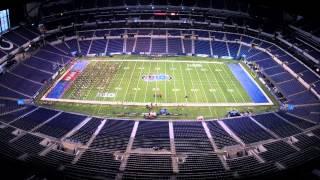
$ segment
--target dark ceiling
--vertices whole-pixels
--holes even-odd
[[[278,20],[280,15],[281,19],[283,14],[287,14],[293,17],[296,17],[296,15],[301,15],[309,19],[312,19],[319,23],[320,21],[316,19],[320,16],[319,9],[315,9],[320,7],[317,4],[317,0],[303,0],[305,1],[287,0],[225,0],[225,2],[230,3],[238,1],[249,4],[250,9],[249,13],[253,16],[263,16],[271,19]],[[37,1],[35,2],[40,2],[47,3],[45,2],[57,1],[55,0],[1,0],[0,5],[1,9],[7,8],[11,8],[11,17],[15,20],[22,20],[24,17],[24,7],[26,3]],[[185,2],[189,0],[176,0],[177,4],[181,4],[181,2]],[[206,2],[215,1],[222,1],[220,0],[198,0],[201,1],[208,1]],[[120,0],[105,0],[108,1],[122,1]],[[126,2],[133,0],[124,0]],[[172,0],[166,0],[168,1],[172,2]],[[195,2],[197,0],[190,0]],[[150,0],[151,3],[154,0]],[[74,0],[72,1],[78,1]]]
[[[303,0],[305,1],[287,0],[238,0],[240,1],[247,2],[252,5],[259,8],[266,8],[279,9],[287,11],[294,13],[305,14],[313,14],[317,13],[319,16],[320,12],[319,14],[317,11],[309,11],[312,9],[316,10],[317,6],[317,0]],[[35,2],[33,1],[39,2],[56,1],[54,0],[2,0],[0,3],[0,7],[3,8],[11,7],[12,8],[19,6],[23,6],[25,4],[29,2]],[[183,2],[186,0],[175,0],[178,2]],[[118,1],[120,0],[116,0],[114,1]]]

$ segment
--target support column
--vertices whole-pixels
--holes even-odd
[[[172,155],[172,165],[173,171],[174,173],[178,173],[179,171],[179,169],[177,159],[175,146],[174,137],[174,133],[173,124],[171,120],[169,123],[169,127],[170,143],[170,147]]]

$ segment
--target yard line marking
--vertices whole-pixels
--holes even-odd
[[[144,102],[146,102],[146,98],[148,90],[149,82],[150,81],[145,82],[147,83],[145,93]],[[150,65],[148,70],[148,74],[146,75],[149,75],[151,70],[151,64],[149,61],[149,65]]]
[[[223,74],[222,76],[220,71],[218,71],[218,73],[220,77],[224,82],[224,83],[227,87],[228,89],[229,87],[229,82],[227,82],[223,76]],[[234,102],[238,102],[236,98],[234,97],[233,93],[230,93],[232,98],[233,98]],[[216,67],[214,64],[215,68],[216,70]]]
[[[111,80],[109,79],[111,78],[111,76],[108,76],[108,78],[105,82],[103,88],[103,92],[107,92],[105,91],[108,90],[111,85],[113,79],[111,79]],[[100,114],[101,109],[103,105],[101,104],[99,105],[98,103],[98,108],[93,108],[94,110],[93,114],[97,112],[97,114]],[[105,64],[106,67],[105,67],[101,70],[100,71],[100,72],[104,73],[106,68],[109,66],[107,65],[111,65],[109,64],[111,63],[107,62]],[[99,97],[95,96],[94,98],[95,100],[98,98],[102,98],[102,101],[104,101],[106,97]],[[118,75],[118,73],[119,69],[118,68],[116,75],[112,77],[114,78]],[[120,69],[123,62],[121,62],[121,65],[120,63],[119,67]],[[108,82],[110,83],[107,86],[107,84]],[[101,101],[101,99],[98,99],[99,100]],[[110,81],[110,82],[109,81],[110,80]]]
[[[104,86],[103,91],[106,92],[108,91],[111,84],[112,78],[109,83],[109,79],[112,77],[110,75],[107,80],[106,82],[105,80],[105,86],[104,84],[103,88]],[[99,105],[97,109],[97,114],[99,115],[101,110],[103,106],[101,103],[100,107]],[[119,66],[120,69],[121,67],[122,62]],[[103,97],[103,102],[105,99],[105,97]],[[115,73],[117,74],[113,77],[115,78],[115,77],[118,73]],[[118,72],[119,68],[117,71]],[[110,84],[107,84],[108,83]],[[115,95],[116,97],[116,94]]]
[[[207,64],[208,67],[213,76],[213,77],[215,80],[215,82],[221,82],[219,81],[218,81],[216,76],[215,75],[215,74],[212,70],[209,64]],[[220,85],[219,83],[218,86],[219,87],[224,98],[225,102],[229,102],[228,101],[225,95],[221,86]]]
[[[89,96],[92,90],[92,89],[96,88],[93,86],[92,85],[89,90],[88,89],[85,95],[84,97],[83,95],[84,98],[88,100],[88,96]],[[95,67],[97,63],[96,63],[92,66]],[[87,80],[86,78],[85,80]],[[91,83],[89,84],[91,85]],[[93,83],[94,83],[94,82],[93,81]]]
[[[173,73],[174,74],[173,81],[174,85],[174,89],[177,89],[176,84],[177,77],[176,72],[175,70]],[[179,101],[177,99],[177,95],[176,91],[174,91],[176,102]],[[170,63],[172,68],[173,68],[173,63]]]
[[[191,79],[193,79],[190,72],[191,71],[187,71],[189,75],[190,80],[192,85],[192,89],[195,89],[193,82],[193,80]],[[194,93],[196,92],[191,90],[195,96],[196,100],[196,102],[199,102],[197,95],[197,93]]]
[[[104,87],[103,90],[104,92],[108,92],[110,86],[109,86],[111,82],[112,81],[109,81],[111,77],[112,76],[108,76],[107,80],[105,81],[105,85],[102,87]],[[111,64],[106,64],[106,67],[110,67],[109,66],[107,66]],[[105,73],[106,68],[103,70]],[[107,87],[107,83],[109,82],[109,84]],[[103,101],[105,98],[106,97],[103,97]]]
[[[158,80],[156,80],[156,84],[155,97],[154,95],[155,99],[155,105],[157,102],[157,97],[158,91],[159,91],[161,90],[157,87],[158,85]],[[154,69],[158,72],[155,74],[159,74],[158,71],[159,70],[161,69],[158,67],[158,60],[156,63],[156,68]]]
[[[139,78],[136,88],[140,87],[139,86],[139,84],[141,80],[140,78],[142,77],[142,73],[144,68],[144,62],[143,62],[141,67],[140,66],[141,70],[140,68]],[[136,90],[133,101],[135,102],[138,90]],[[143,68],[141,68],[142,66]],[[140,91],[140,88],[139,89]]]
[[[120,62],[122,63],[120,64],[118,69],[117,72],[114,77],[109,84],[107,90],[109,90],[114,86],[112,85],[116,83],[114,82],[117,82],[118,79],[120,74],[122,74],[118,72],[121,72],[121,67],[122,67],[124,62]],[[114,88],[116,91],[116,96],[118,95],[118,91],[122,90],[122,86],[121,88],[118,84],[117,86],[114,85],[116,87]]]
[[[199,82],[201,83],[202,91],[201,91],[203,95],[204,93],[204,97],[206,98],[207,103],[209,103],[209,101],[207,95],[205,91],[205,87],[203,86],[202,81],[199,74],[197,69],[196,68],[195,66],[195,70],[197,74]],[[212,116],[213,117],[214,116],[212,110],[211,112],[211,108],[209,108],[210,113]]]
[[[129,71],[125,70],[124,70],[123,74],[119,83],[119,87],[123,88],[121,87],[123,87],[122,84],[123,79],[127,73]],[[118,92],[117,90],[117,94],[113,99],[114,102],[116,98],[117,97],[121,97],[119,96],[118,95],[119,90]],[[126,62],[125,64],[127,64]],[[121,63],[121,65],[122,65],[122,64]]]
[[[226,73],[229,80],[230,78],[231,83],[229,83],[227,84],[232,86],[230,87],[234,87],[232,88],[231,89],[228,85],[228,89],[226,90],[231,93],[233,96],[233,92],[235,91],[236,88],[236,92],[234,93],[237,93],[239,97],[241,97],[244,102],[245,102],[245,101],[236,85],[234,84],[234,80],[232,80],[233,78],[231,77],[229,72],[227,73]],[[227,69],[227,67],[223,67],[223,68],[225,71],[226,72],[231,69]],[[237,102],[239,102],[238,100]]]
[[[182,69],[179,63],[180,74],[183,76],[181,76],[184,90],[185,94],[186,97],[187,94],[186,87],[185,86],[184,77],[182,73]],[[187,103],[188,101],[188,99],[186,98],[184,98]]]
[[[101,87],[101,84],[103,84],[104,78],[97,76],[96,76],[94,81],[94,85],[89,85],[94,87],[90,90],[90,91],[89,95],[91,96],[92,89],[93,90],[97,90],[98,88],[98,90],[102,89],[105,90],[105,85]],[[106,73],[104,72],[108,71],[108,67],[110,66],[110,63],[106,62],[108,63],[102,64],[105,66],[98,65],[99,67],[103,67],[97,71],[93,72],[98,74],[102,73]],[[109,75],[108,78],[105,82],[106,84],[109,81],[110,77]],[[95,94],[94,98],[97,98],[97,94]],[[106,93],[104,92],[106,91],[102,92],[102,93]],[[90,99],[93,97],[89,97]],[[105,98],[104,96],[103,98]]]
[[[215,100],[216,103],[218,101],[216,97],[216,92],[215,94],[216,90],[216,89],[213,88],[212,83],[209,83],[209,88],[210,86],[209,92],[212,92],[213,96]],[[206,72],[204,73],[208,82],[209,82],[209,79],[207,73]]]
[[[91,83],[86,83],[87,86],[91,88],[89,89],[90,90],[86,89],[86,93],[83,97],[83,98],[88,99],[88,97],[90,94],[92,90],[93,89],[96,87],[91,86]],[[96,63],[92,66],[95,67],[97,63]],[[88,78],[85,78],[85,82],[87,79]]]
[[[132,78],[135,71],[135,68],[137,64],[137,62],[135,62],[135,64],[131,73],[130,79],[129,80],[129,84],[127,84],[127,87],[123,100],[121,101],[125,101],[126,99],[126,95],[127,97],[128,90],[131,84]]]
[[[108,92],[109,88],[111,84],[112,79],[111,78],[110,80],[111,76],[109,75],[107,80],[105,82],[103,88],[103,92]],[[98,106],[97,110],[97,114],[100,114],[100,112],[102,108],[103,105],[102,104]],[[117,69],[117,73],[113,77],[114,79],[118,73],[119,69]],[[107,68],[108,66],[108,65],[111,63],[106,63]],[[105,99],[105,97],[103,97],[103,102]],[[120,68],[121,68],[121,66],[117,67]],[[122,64],[121,62],[120,66]],[[117,95],[116,93],[115,96]],[[93,109],[95,109],[94,107]],[[95,112],[94,114],[96,114]]]
[[[167,101],[167,80],[165,80],[164,84],[165,82],[165,89],[164,87],[165,91],[164,98],[166,103]],[[166,68],[167,63],[165,61],[164,65],[165,63],[165,69],[164,67],[165,71],[165,75],[167,75],[167,66]]]

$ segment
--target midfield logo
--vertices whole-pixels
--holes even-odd
[[[172,78],[172,77],[166,74],[152,74],[150,75],[143,75],[142,78],[143,80],[148,82],[153,81],[162,81],[171,80]]]

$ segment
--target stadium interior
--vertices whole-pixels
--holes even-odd
[[[0,3],[0,177],[4,179],[118,179],[295,179],[320,179],[320,39],[319,10],[314,9],[317,3],[305,1],[291,2],[268,0],[91,0],[5,0]]]

